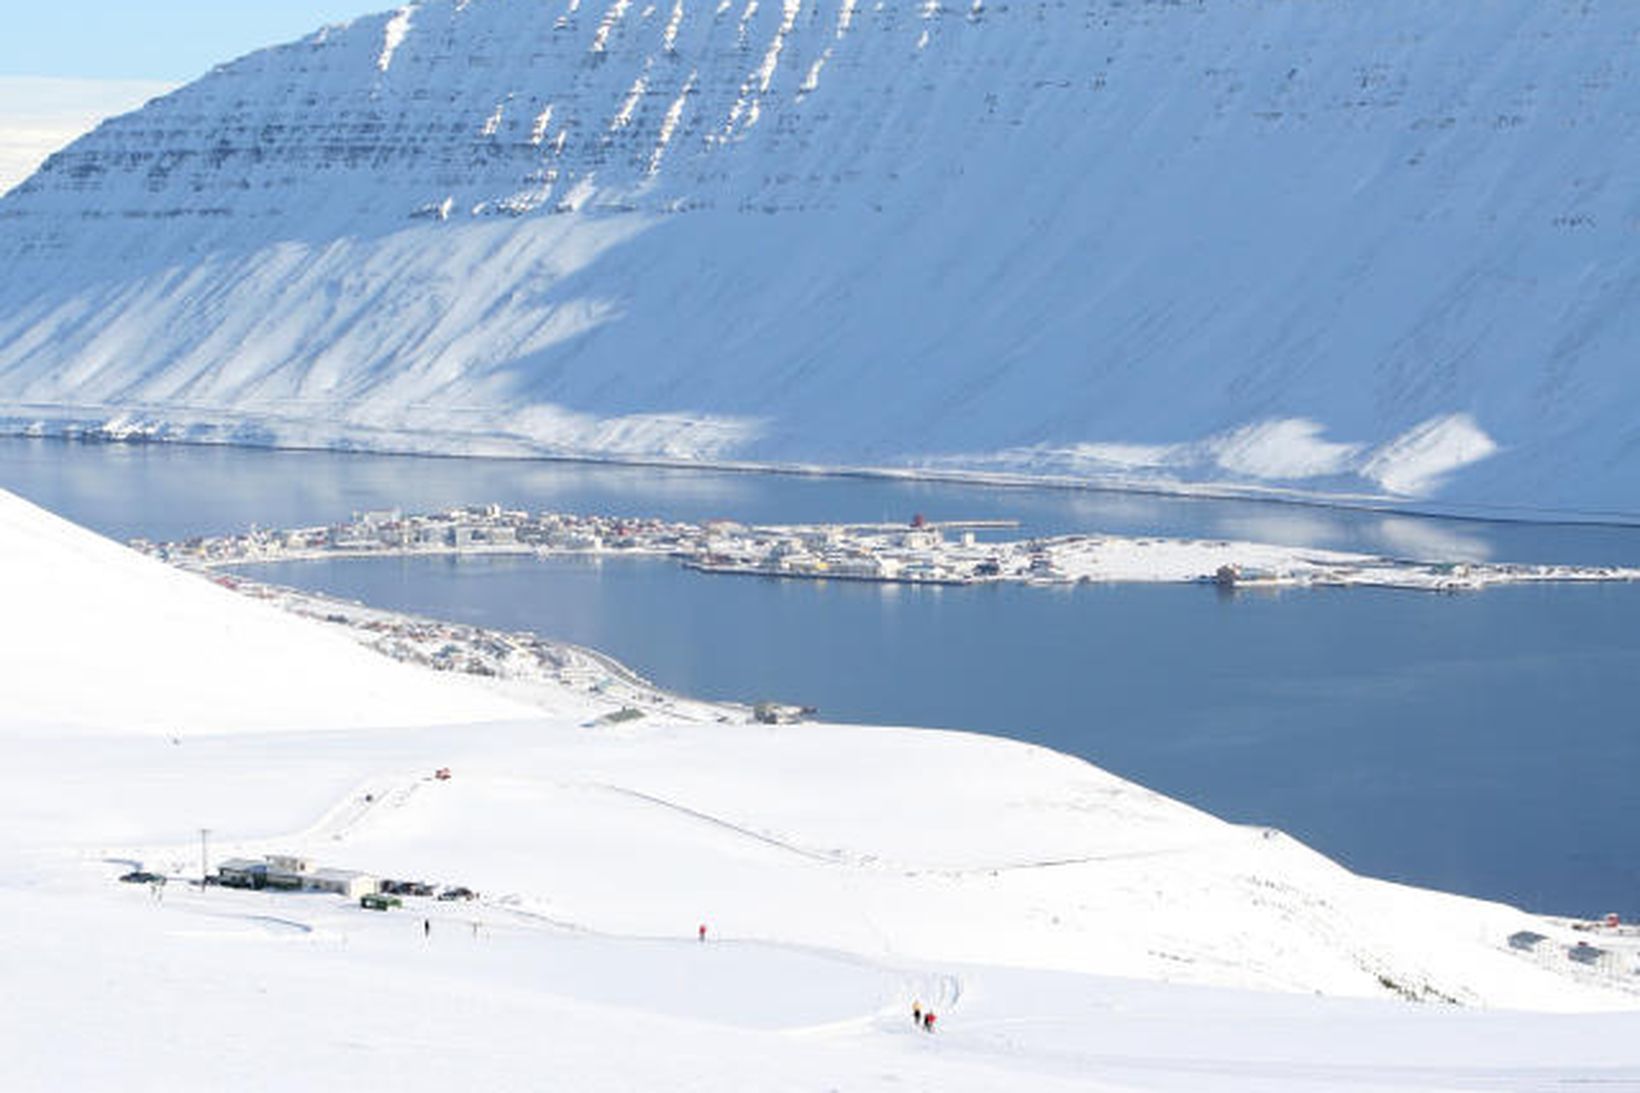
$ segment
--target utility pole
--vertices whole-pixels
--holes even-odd
[[[208,875],[208,857],[207,842],[210,829],[203,826],[200,830],[201,850],[201,879],[200,883],[202,892],[206,886],[206,879]]]

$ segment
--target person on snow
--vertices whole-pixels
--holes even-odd
[[[706,939],[707,933],[707,926],[703,923],[698,926],[698,940],[703,943]]]
[[[913,1002],[912,1011],[914,1025],[920,1026],[922,1023],[922,1008],[919,1000]]]
[[[424,938],[430,938],[430,919],[424,918],[423,926],[424,928]]]
[[[923,1019],[923,1025],[924,1031],[931,1034],[934,1031],[936,1018],[935,1013],[931,1010],[924,1012]]]

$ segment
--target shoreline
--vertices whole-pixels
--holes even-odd
[[[924,522],[920,516],[907,524],[829,524],[749,525],[726,519],[697,522],[573,513],[508,510],[493,502],[409,515],[397,509],[354,514],[350,522],[292,529],[263,529],[235,535],[195,537],[181,542],[132,541],[131,547],[168,563],[208,570],[244,565],[345,559],[435,557],[665,557],[687,569],[709,575],[950,587],[1007,583],[1040,586],[1110,583],[1208,584],[1225,591],[1268,588],[1367,587],[1446,593],[1474,591],[1505,584],[1574,583],[1628,583],[1640,581],[1640,567],[1473,562],[1438,558],[1425,560],[1246,541],[1080,533],[1018,539],[980,540],[977,533],[1019,526],[1007,520]]]
[[[506,694],[522,688],[526,702],[537,688],[560,688],[611,708],[601,717],[581,727],[618,723],[635,718],[614,716],[632,710],[699,722],[753,721],[753,703],[704,699],[668,690],[650,680],[609,653],[531,631],[507,631],[386,608],[251,578],[218,576],[207,570],[177,567],[235,593],[270,604],[282,611],[324,625],[341,628],[351,640],[392,660],[432,671],[470,675],[498,682]]]
[[[766,722],[759,709],[773,703],[702,699],[669,690],[649,680],[610,654],[529,631],[504,631],[383,608],[254,579],[218,576],[208,570],[183,568],[194,575],[311,621],[341,627],[350,639],[386,657],[417,668],[480,676],[504,694],[551,710],[550,693],[568,691],[607,708],[605,714],[578,724],[584,731],[646,726],[652,716],[683,723],[728,725]],[[1630,924],[1613,927],[1597,918],[1498,904],[1552,929],[1545,933],[1519,932],[1506,940],[1518,958],[1561,976],[1583,977],[1630,995],[1639,990],[1628,978],[1629,959],[1640,953],[1637,928]],[[1019,744],[1076,760],[1103,771],[1089,760],[1002,734],[914,726],[868,725],[860,727],[899,731],[951,733]],[[1409,886],[1433,897],[1492,903],[1488,898],[1444,889]],[[1284,834],[1266,824],[1218,820],[1236,829],[1257,833],[1265,840]],[[463,655],[439,661],[428,650],[445,649],[459,643]],[[1069,858],[1061,862],[1036,862],[1029,867],[1085,864],[1084,859]],[[781,720],[781,724],[812,720],[805,715]],[[588,675],[588,666],[606,674],[601,680]],[[812,719],[820,729],[830,724],[823,717]],[[1577,968],[1566,967],[1567,953],[1571,953]],[[796,715],[798,707],[779,707]],[[1146,793],[1159,792],[1133,783]],[[1326,855],[1303,844],[1310,853]],[[1407,888],[1398,882],[1375,881]]]
[[[1306,509],[1358,512],[1470,523],[1511,524],[1549,527],[1640,528],[1640,511],[1541,508],[1536,506],[1430,501],[1380,494],[1337,493],[1246,483],[1071,476],[1062,474],[863,465],[856,466],[786,461],[669,458],[654,456],[539,451],[528,447],[465,451],[343,440],[328,444],[271,443],[97,432],[105,426],[69,427],[44,433],[11,418],[12,425],[0,420],[0,438],[93,446],[223,448],[265,452],[368,456],[390,458],[554,463],[807,478],[827,478],[963,485],[989,489],[1031,489],[1224,502],[1266,503]]]

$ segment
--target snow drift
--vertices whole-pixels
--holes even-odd
[[[580,0],[428,0],[246,57],[75,142],[0,202],[0,426],[267,444],[1007,470],[1136,482],[1210,482],[1421,498],[1433,504],[1638,514],[1632,248],[1636,73],[1626,59],[1640,16],[1632,6],[1504,0],[1484,5],[1285,3],[856,4],[851,0],[583,5]]]

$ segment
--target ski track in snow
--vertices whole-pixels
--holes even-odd
[[[1008,872],[1048,869],[1088,864],[1149,859],[1202,851],[1209,844],[1199,843],[1171,847],[1045,859],[1008,860],[957,867],[922,864],[885,859],[874,855],[852,853],[838,849],[822,850],[806,846],[667,799],[634,789],[610,784],[593,784],[590,788],[648,803],[753,841],[823,864],[878,869],[909,874],[940,875],[954,877],[973,875],[995,875]],[[1223,840],[1226,846],[1254,836],[1242,833]]]

